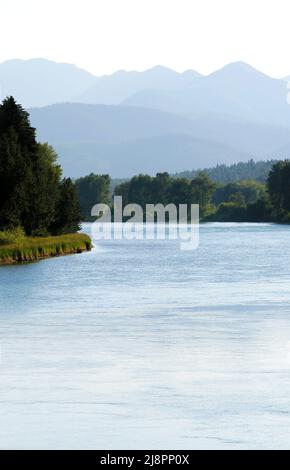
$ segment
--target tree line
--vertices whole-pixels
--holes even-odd
[[[197,170],[185,171],[172,175],[178,178],[183,177],[189,179],[193,179],[200,171],[204,171],[214,182],[226,184],[242,180],[247,180],[251,179],[265,183],[272,167],[278,160],[256,161],[252,159],[246,162],[239,162],[228,165],[224,164],[218,164],[214,167]]]
[[[146,204],[155,204],[160,203],[166,205],[172,203],[176,205],[183,204],[199,204],[201,221],[269,222],[290,223],[290,160],[274,162],[271,167],[265,183],[260,182],[253,179],[245,179],[224,184],[214,182],[205,171],[200,171],[191,179],[183,177],[170,176],[167,172],[159,173],[154,176],[140,174],[115,186],[113,194],[109,191],[111,182],[109,175],[98,175],[92,174],[74,181],[81,208],[84,220],[92,220],[90,215],[93,205],[100,202],[112,205],[112,195],[121,195],[123,200],[123,205],[131,203],[139,204],[145,212]]]

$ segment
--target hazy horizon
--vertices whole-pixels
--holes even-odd
[[[205,77],[210,75],[228,66],[237,64],[245,65],[250,67],[272,78],[283,79],[287,78],[287,75],[279,77],[277,76],[273,76],[255,66],[256,65],[240,60],[235,60],[231,62],[223,64],[219,67],[212,70],[205,74],[201,72],[195,67],[188,67],[183,70],[178,70],[165,64],[160,63],[156,64],[144,69],[128,69],[122,68],[114,70],[110,73],[99,74],[95,74],[89,70],[81,66],[75,62],[65,62],[56,60],[52,58],[50,59],[46,57],[34,57],[26,58],[12,57],[8,59],[0,62],[0,66],[6,63],[20,61],[20,62],[45,61],[54,63],[60,65],[67,65],[76,67],[81,70],[85,71],[96,77],[104,77],[112,75],[123,72],[129,73],[132,72],[141,73],[160,68],[170,70],[177,73],[181,75],[187,72],[193,71],[200,75]]]
[[[0,62],[15,58],[26,59],[44,57],[57,62],[75,64],[97,76],[110,74],[119,70],[130,70],[143,71],[157,64],[163,65],[179,72],[192,69],[206,75],[220,68],[225,64],[240,61],[248,63],[267,74],[279,78],[290,75],[290,58],[288,52],[290,33],[288,25],[288,2],[281,0],[263,2],[263,10],[258,2],[222,0],[218,3],[211,0],[195,1],[189,0],[161,0],[157,2],[152,0],[124,0],[120,2],[113,0],[83,0],[81,5],[75,0],[42,2],[41,9],[37,0],[12,0],[1,5],[1,24],[0,39],[5,46],[0,55]],[[11,17],[13,21],[15,35],[11,34]]]

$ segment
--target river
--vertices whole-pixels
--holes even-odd
[[[51,259],[32,264],[0,267],[0,340],[1,352],[0,375],[0,449],[134,449],[225,449],[290,448],[290,227],[267,224],[215,224],[201,225],[199,249],[192,251],[180,251],[178,240],[146,240],[140,241],[110,240],[98,242],[92,252]],[[83,230],[90,232],[88,223]]]

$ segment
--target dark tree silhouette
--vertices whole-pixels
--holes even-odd
[[[61,169],[57,162],[57,153],[47,144],[39,144],[36,140],[36,131],[30,124],[28,113],[16,102],[12,96],[4,100],[0,107],[0,230],[4,230],[22,226],[28,235],[44,235],[56,230],[56,225],[61,233],[70,226],[73,232],[78,229],[77,211],[74,206],[70,211],[75,213],[73,217],[67,207],[65,209],[68,219],[63,216],[60,223],[59,215],[61,201],[67,205],[69,198],[65,199],[64,194],[64,188],[66,184],[61,182]],[[74,205],[76,197],[74,185],[69,188],[70,198]]]

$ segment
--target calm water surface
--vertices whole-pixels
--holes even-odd
[[[290,448],[290,228],[282,226],[245,224],[207,224],[201,227],[200,248],[193,252],[180,251],[177,241],[103,241],[90,253],[53,259],[33,264],[0,268],[0,331],[1,353],[0,376],[0,448],[177,448],[199,449],[208,448]]]

